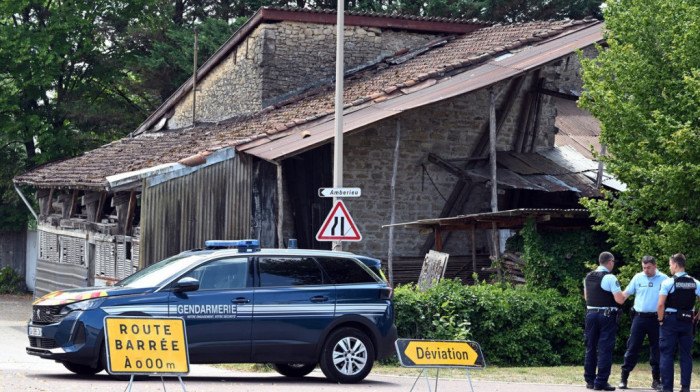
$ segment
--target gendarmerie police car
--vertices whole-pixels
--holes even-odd
[[[113,286],[53,292],[37,300],[28,327],[30,345],[26,353],[61,362],[68,370],[78,374],[94,374],[106,368],[103,320],[107,315],[181,317],[185,320],[190,363],[272,363],[277,371],[285,376],[301,377],[311,372],[318,364],[327,378],[335,382],[350,383],[364,380],[376,360],[392,356],[396,337],[392,291],[381,273],[379,260],[344,252],[291,249],[260,249],[256,240],[238,241],[207,241],[205,249],[184,252],[143,269]]]

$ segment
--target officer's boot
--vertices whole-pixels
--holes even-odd
[[[621,375],[621,380],[618,386],[618,388],[623,389],[627,389],[627,385],[629,374],[629,372],[624,370],[622,370]]]
[[[652,376],[653,380],[651,386],[652,389],[657,390],[662,390],[662,385],[660,379],[660,374],[658,373],[654,373],[653,371]]]

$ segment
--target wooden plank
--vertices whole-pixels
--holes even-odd
[[[449,257],[449,254],[431,250],[426,254],[418,282],[418,286],[422,291],[426,291],[429,288],[437,284],[443,278]]]

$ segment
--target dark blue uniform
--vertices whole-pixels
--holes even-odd
[[[700,282],[681,271],[662,283],[660,295],[667,295],[663,322],[660,329],[660,350],[661,354],[660,365],[663,389],[665,391],[673,391],[675,348],[679,346],[681,378],[681,385],[684,390],[688,390],[691,382],[692,365],[692,357],[691,353],[694,337],[692,320],[683,314],[692,315],[696,297],[700,295]]]
[[[612,364],[612,357],[617,329],[617,319],[618,307],[613,294],[620,291],[620,284],[616,277],[605,267],[600,266],[595,270],[588,274],[585,279],[587,310],[585,328],[585,335],[586,353],[584,365],[584,376],[587,386],[597,389],[601,389],[607,386]]]

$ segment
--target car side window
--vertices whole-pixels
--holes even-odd
[[[238,258],[227,258],[215,260],[198,267],[185,275],[199,280],[200,284],[200,290],[219,290],[243,288],[247,287],[248,267],[248,257],[240,257]]]
[[[297,286],[304,285],[321,285],[323,282],[323,274],[319,266],[313,258],[303,257],[260,257],[258,265],[259,287]]]
[[[333,257],[317,257],[317,260],[322,267],[335,284],[377,283],[377,281],[370,272],[368,267],[364,266],[352,259],[339,258]]]

